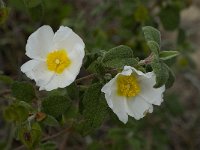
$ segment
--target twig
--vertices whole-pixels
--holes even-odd
[[[61,131],[57,133],[47,137],[43,139],[42,138],[42,142],[55,138],[71,130],[71,127],[67,128],[63,129],[65,130],[61,130]]]
[[[143,60],[140,60],[138,64],[139,65],[146,65],[151,63],[153,59],[153,53],[151,53],[148,57]]]
[[[60,150],[63,150],[68,149],[66,147],[69,134],[70,133],[66,134],[65,134],[62,139],[62,141],[59,147]]]
[[[77,83],[81,82],[87,79],[93,78],[96,74],[92,74],[88,75],[84,77],[77,79],[74,81]]]

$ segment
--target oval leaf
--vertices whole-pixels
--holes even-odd
[[[159,46],[160,48],[161,38],[160,31],[153,27],[149,26],[146,26],[142,28],[146,41],[149,42],[147,41],[152,41],[156,42]]]
[[[156,85],[155,83],[154,88],[158,88],[164,85],[165,85],[165,84],[167,81],[169,77],[169,74],[167,66],[162,62],[160,62],[156,60],[154,60],[151,65],[155,74],[156,74]]]
[[[135,65],[138,63],[136,59],[134,57],[132,49],[130,47],[122,45],[116,47],[111,49],[106,53],[105,54],[102,60],[103,64],[105,67],[116,68],[121,68],[126,65],[134,66]]]
[[[159,51],[160,49],[158,44],[154,41],[148,41],[147,44],[154,55],[157,57],[159,56]]]
[[[177,51],[162,51],[159,55],[160,59],[162,60],[166,60],[170,59],[179,55],[179,52]]]

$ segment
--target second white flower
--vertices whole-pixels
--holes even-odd
[[[154,84],[156,83],[155,78],[155,73],[151,72],[144,74],[143,72],[139,71],[134,68],[129,66],[125,66],[123,72],[119,73],[103,87],[101,91],[105,93],[105,97],[107,102],[109,106],[122,122],[125,123],[128,121],[128,115],[132,116],[133,117],[138,120],[146,115],[146,113],[150,113],[153,112],[153,106],[152,104],[156,105],[160,105],[163,100],[163,93],[165,90],[165,86],[163,86],[159,88],[153,88]]]

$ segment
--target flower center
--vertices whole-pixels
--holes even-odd
[[[70,66],[71,62],[71,61],[68,56],[66,51],[62,49],[58,50],[52,52],[47,55],[47,59],[46,62],[47,66],[50,71],[53,71],[59,74],[61,74],[64,70]]]
[[[140,91],[141,90],[136,77],[133,75],[127,76],[123,75],[119,75],[117,79],[117,91],[118,95],[122,96],[131,97],[136,96]]]

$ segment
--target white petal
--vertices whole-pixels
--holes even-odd
[[[144,73],[138,70],[133,67],[129,66],[124,66],[124,68],[122,72],[123,75],[131,75],[132,72],[134,72],[139,76],[145,76],[146,78],[150,78],[151,77],[151,73]],[[131,70],[131,71],[130,72],[130,70]]]
[[[65,69],[67,70],[76,77],[79,73],[80,72],[80,68],[81,68],[84,55],[84,50],[83,53],[79,50],[75,50],[68,54],[68,56],[71,61],[71,63],[69,67]]]
[[[153,110],[153,106],[147,102],[140,96],[136,96],[136,97],[129,98],[127,101],[126,99],[126,103],[127,113],[131,116],[138,120],[142,118],[146,115],[147,112],[152,112]]]
[[[124,75],[129,76],[131,75],[133,71],[132,72],[132,67],[130,66],[124,66],[124,68],[122,72],[120,74]]]
[[[43,86],[47,84],[50,80],[54,74],[54,73],[48,70],[45,62],[36,60],[31,60],[27,62],[21,66],[21,71],[27,75],[27,77],[36,81],[36,85],[39,86]]]
[[[101,91],[105,93],[111,93],[111,86],[112,88],[114,81],[115,83],[116,78],[114,78],[112,79],[102,87]]]
[[[30,79],[34,79],[33,72],[34,67],[36,67],[39,63],[39,61],[35,60],[31,60],[25,63],[21,66],[21,71],[26,74],[26,76],[30,78]]]
[[[163,86],[159,88],[153,88],[153,86],[154,86],[156,82],[155,77],[156,77],[154,73],[153,72],[149,73],[150,77],[151,78],[147,78],[143,76],[142,78],[142,75],[139,79],[140,84],[141,88],[141,92],[140,94],[147,102],[152,104],[159,105],[163,102],[163,93],[165,90],[165,86]]]
[[[42,60],[46,59],[47,54],[52,50],[52,43],[54,35],[54,33],[51,27],[46,25],[45,25],[41,27],[40,28],[30,35],[27,41],[26,48],[26,54],[28,57],[37,59]]]
[[[44,89],[48,91],[50,91],[54,89],[61,88],[63,88],[69,85],[75,80],[76,76],[75,76],[70,72],[66,69],[62,74],[55,74],[49,82],[49,83],[44,86],[41,87],[41,90]]]
[[[105,84],[101,90],[101,91],[105,93],[105,97],[108,105],[118,117],[120,121],[122,121],[124,124],[127,123],[128,119],[128,114],[126,113],[125,102],[126,98],[121,96],[119,96],[117,95],[116,82],[116,78],[117,78],[119,74],[118,73],[115,77],[106,84]]]
[[[31,71],[33,71],[32,73],[34,76],[34,80],[36,81],[36,85],[39,86],[43,86],[47,84],[51,79],[54,74],[53,72],[49,71],[45,62],[41,62]]]
[[[111,97],[110,96],[113,106],[113,108],[112,109],[114,113],[118,116],[119,120],[123,122],[124,124],[127,123],[128,119],[128,115],[126,111],[126,106],[125,101],[126,103],[126,98],[121,96],[119,96],[115,93],[117,92],[112,92]]]
[[[114,78],[111,80],[102,87],[101,91],[106,94],[105,95],[105,96],[107,103],[111,109],[113,108],[113,104],[111,98],[111,91],[114,81],[115,83],[116,78]]]
[[[123,122],[124,124],[127,123],[128,119],[128,115],[126,111],[126,105],[125,100],[126,102],[126,97],[120,96],[117,94],[117,90],[116,86],[117,88],[116,81],[115,83],[117,76],[120,74],[117,74],[114,79],[115,80],[110,81],[113,82],[110,88],[110,90],[111,92],[109,97],[107,97],[107,103],[109,103],[109,102],[113,104],[111,106],[113,107],[110,107],[117,116],[118,116],[119,120]]]
[[[69,54],[72,51],[78,51],[82,53],[84,53],[84,51],[85,45],[82,39],[75,33],[70,28],[61,26],[57,32],[56,32],[53,40],[54,42],[54,49],[65,49]]]

